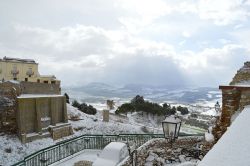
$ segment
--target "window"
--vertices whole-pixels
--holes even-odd
[[[48,81],[45,81],[43,82],[48,84]]]
[[[40,83],[40,79],[37,79],[37,82]]]
[[[25,73],[30,77],[35,74],[34,73],[32,70],[32,67],[29,67],[28,71]]]
[[[55,81],[51,81],[51,84],[55,84],[57,82]]]
[[[25,78],[26,83],[28,80],[28,78]]]

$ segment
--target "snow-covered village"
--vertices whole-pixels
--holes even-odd
[[[201,0],[197,1],[187,0],[181,1],[159,0],[50,0],[24,1],[12,0],[14,1],[0,1],[0,160],[0,166],[197,166],[250,166],[250,130],[248,129],[250,121],[250,38],[250,0],[239,1],[235,0]]]

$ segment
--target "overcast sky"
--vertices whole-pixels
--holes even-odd
[[[63,86],[86,84],[90,82],[103,82],[111,84],[129,84],[127,83],[162,85],[176,85],[217,86],[221,84],[228,84],[238,68],[242,66],[245,61],[250,60],[250,0],[145,0],[0,0],[0,58],[4,56],[35,59],[39,64],[40,74],[55,74],[62,82]]]

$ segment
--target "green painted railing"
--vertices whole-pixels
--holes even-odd
[[[88,149],[102,149],[108,144],[113,141],[118,141],[129,142],[131,141],[135,143],[136,147],[138,147],[153,138],[163,138],[163,134],[122,134],[118,135],[84,135],[73,138],[63,141],[60,142],[54,145],[40,150],[30,155],[25,157],[24,160],[20,161],[12,166],[46,166],[54,163],[74,154],[83,150]],[[201,135],[196,135],[180,134],[181,137],[186,136],[199,136]]]

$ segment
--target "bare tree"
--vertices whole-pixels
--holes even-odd
[[[115,102],[112,100],[108,100],[106,101],[107,107],[109,110],[114,109]]]

